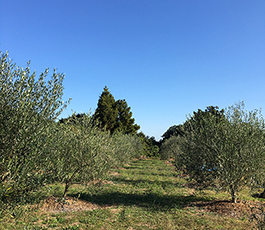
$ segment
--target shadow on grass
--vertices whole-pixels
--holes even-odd
[[[159,176],[164,177],[175,176],[175,177],[180,174],[180,173],[172,171],[173,170],[164,170],[158,173],[159,172],[149,172],[148,175],[153,176]],[[138,170],[131,173],[133,175],[138,175],[142,176],[140,175],[145,176],[146,174],[147,173],[142,171],[144,170],[139,169]]]
[[[141,185],[147,185],[145,184],[151,185],[155,185],[160,186],[164,188],[168,187],[169,185],[170,187],[175,186],[176,188],[180,188],[183,183],[184,185],[184,182],[175,182],[175,183],[171,181],[160,181],[156,180],[152,181],[153,180],[139,179],[135,180],[129,179],[120,178],[116,178],[112,180],[112,181],[120,183],[124,183],[130,185],[132,185],[138,187]]]
[[[208,198],[197,197],[192,195],[186,196],[164,195],[160,195],[152,193],[142,194],[130,194],[118,192],[105,192],[104,194],[90,195],[84,193],[80,194],[79,199],[87,201],[93,203],[93,204],[110,206],[115,205],[132,206],[136,206],[157,211],[165,210],[169,210],[173,208],[179,208],[177,209],[183,208],[192,202],[199,201],[209,201],[212,199]]]
[[[147,168],[143,165],[139,166],[123,166],[123,169],[125,169],[131,170],[134,169],[132,170],[136,169],[140,171],[144,169],[148,169],[148,166]],[[151,171],[151,168],[150,169]]]
[[[123,166],[123,168],[128,169],[142,169],[155,170],[153,169],[157,170],[156,169],[160,170],[164,170],[168,169],[164,167],[166,166],[162,164],[156,165],[158,164],[140,164],[134,163],[128,166]]]

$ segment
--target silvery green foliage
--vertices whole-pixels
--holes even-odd
[[[92,124],[90,115],[86,115],[80,120],[76,119],[74,124],[70,122],[65,124],[57,124],[54,134],[57,140],[54,144],[56,146],[53,163],[54,163],[54,175],[59,182],[65,183],[65,188],[64,195],[65,197],[70,186],[74,181],[79,181],[85,183],[95,179],[102,178],[110,167],[111,157],[113,149],[110,133],[100,131]]]
[[[167,139],[162,143],[160,152],[162,161],[163,160],[170,160],[170,158],[174,158],[179,154],[180,150],[180,142],[179,144],[181,137],[179,136],[172,136],[168,139]]]
[[[260,111],[256,110],[247,112],[249,111],[244,110],[244,103],[242,102],[229,107],[226,111],[225,118],[217,120],[215,116],[211,115],[201,118],[200,122],[193,123],[190,118],[188,122],[191,131],[184,136],[180,145],[181,153],[178,158],[180,166],[184,166],[189,174],[201,185],[213,185],[222,190],[226,190],[230,192],[232,197],[232,201],[236,203],[236,193],[240,191],[246,185],[251,185],[260,178],[264,178],[265,143],[264,126],[264,120]]]
[[[66,122],[61,124],[55,124],[55,128],[53,131],[54,138],[53,139],[54,149],[50,154],[53,158],[53,173],[54,179],[65,184],[65,190],[63,196],[66,196],[69,188],[73,182],[78,181],[82,183],[87,183],[92,180],[98,179],[102,179],[111,168],[115,166],[120,166],[125,163],[127,163],[141,151],[141,141],[136,137],[120,133],[116,133],[112,135],[108,132],[104,132],[100,130],[90,116],[88,114],[79,119],[72,115],[71,119],[66,119]]]
[[[112,135],[112,142],[114,153],[112,156],[112,160],[114,165],[118,167],[130,162],[132,158],[139,157],[141,154],[143,150],[142,149],[142,145],[141,141],[139,137],[121,133],[122,132],[119,132]]]
[[[45,180],[49,159],[49,157],[44,150],[49,148],[46,140],[52,138],[49,134],[49,127],[67,105],[62,100],[63,88],[62,83],[64,78],[64,74],[57,74],[55,70],[50,80],[46,81],[48,73],[48,69],[37,78],[35,72],[30,73],[29,63],[25,69],[17,67],[8,57],[8,53],[4,54],[0,52],[0,200],[11,200],[24,194],[42,185]]]
[[[131,158],[133,157],[138,158],[142,156],[143,154],[143,145],[141,140],[140,137],[139,137],[135,135],[129,135],[131,143],[133,147],[133,151],[131,157]]]

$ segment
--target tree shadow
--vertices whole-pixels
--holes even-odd
[[[117,177],[111,181],[114,181],[120,183],[124,183],[130,185],[136,186],[136,187],[141,184],[145,184],[161,186],[161,187],[165,188],[169,186],[176,186],[174,187],[179,188],[185,183],[181,182],[163,181],[159,181],[155,180],[155,181],[143,179],[139,179],[135,180],[129,179],[120,178]]]
[[[140,171],[143,169],[141,167],[137,166],[124,166],[121,168],[126,169],[130,169],[128,170],[135,169]],[[118,169],[119,169],[119,168],[118,167]]]
[[[168,171],[159,173],[155,172],[150,172],[149,175],[152,176],[157,176],[168,177],[169,169]],[[146,176],[146,173],[140,171],[143,171],[141,170],[137,170],[140,172],[133,172],[132,175],[138,175],[142,176],[140,175]],[[172,172],[172,170],[170,171],[171,175],[174,175],[175,177],[179,175],[179,173]]]
[[[180,195],[161,195],[153,193],[139,194],[129,193],[124,193],[116,191],[117,192],[106,192],[103,194],[90,195],[86,193],[79,194],[79,199],[98,205],[105,206],[121,205],[126,206],[136,206],[148,209],[152,209],[154,211],[169,210],[173,208],[179,208],[177,209],[183,208],[187,206],[192,202],[201,201],[211,201],[211,199],[209,198],[197,197],[193,195],[184,196]]]

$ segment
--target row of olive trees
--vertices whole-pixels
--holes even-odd
[[[129,162],[134,157],[140,156],[142,152],[142,147],[140,139],[135,136],[128,135],[120,133],[111,134],[108,132],[102,132],[95,126],[91,116],[85,115],[80,119],[75,119],[74,125],[71,121],[65,123],[55,124],[55,129],[53,130],[55,139],[53,139],[53,148],[50,155],[54,154],[53,166],[56,170],[56,180],[65,183],[65,188],[63,196],[65,197],[70,186],[75,181],[79,181],[85,183],[89,182],[89,181],[102,178],[112,167],[119,167],[124,164]]]
[[[199,185],[206,186],[213,186],[221,190],[225,190],[230,192],[233,202],[236,202],[236,196],[239,191],[246,186],[252,187],[258,185],[263,186],[264,177],[265,155],[265,125],[264,120],[260,111],[256,110],[247,112],[244,108],[244,103],[240,102],[219,113],[204,112],[200,111],[189,117],[183,126],[185,130],[183,135],[173,136],[163,143],[162,148],[162,152],[165,158],[174,153],[177,167],[183,168],[191,177],[197,181]]]
[[[101,178],[112,166],[119,166],[123,163],[126,163],[137,154],[141,154],[141,141],[136,137],[117,133],[112,136],[108,133],[100,131],[92,124],[90,115],[86,115],[81,119],[73,123],[69,122],[61,123],[56,121],[63,110],[69,102],[62,102],[64,74],[54,72],[50,80],[46,80],[48,75],[48,68],[37,80],[35,72],[30,74],[29,64],[25,69],[16,67],[8,57],[8,53],[0,53],[0,211],[5,208],[10,204],[19,202],[28,194],[32,191],[38,189],[45,184],[57,181],[65,183],[65,190],[63,195],[65,196],[72,182],[78,180],[84,182],[97,178]]]

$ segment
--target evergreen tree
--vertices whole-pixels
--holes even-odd
[[[97,106],[98,106],[95,112],[95,116],[93,117],[99,122],[99,126],[101,129],[105,129],[104,128],[112,133],[114,132],[115,126],[117,121],[118,113],[118,109],[117,111],[115,100],[113,96],[109,91],[106,85],[101,95],[98,102]]]
[[[162,135],[163,141],[164,141],[168,139],[172,136],[183,136],[184,134],[184,129],[183,125],[174,125],[170,127],[169,127],[167,131]]]
[[[117,100],[116,103],[116,107],[118,111],[118,116],[116,121],[115,130],[124,132],[126,134],[135,134],[140,128],[140,126],[136,124],[134,124],[135,120],[136,119],[132,118],[132,112],[129,110],[132,108],[128,107],[128,106],[127,102],[123,99],[124,100]]]
[[[106,129],[106,130],[111,132],[111,134],[115,132],[116,131],[122,132],[126,134],[136,134],[137,132],[140,128],[140,126],[136,124],[134,124],[135,120],[132,116],[132,112],[129,110],[132,108],[130,108],[125,100],[117,100],[116,102],[113,96],[109,91],[107,87],[105,86],[104,90],[101,95],[98,102],[98,106],[95,113],[94,118],[96,120],[99,122],[99,127],[102,129]]]
[[[84,113],[80,113],[76,114],[73,114],[67,118],[61,118],[59,121],[59,123],[70,124],[74,125],[78,123],[78,124],[82,124],[82,120],[86,118],[87,116],[89,116]]]

